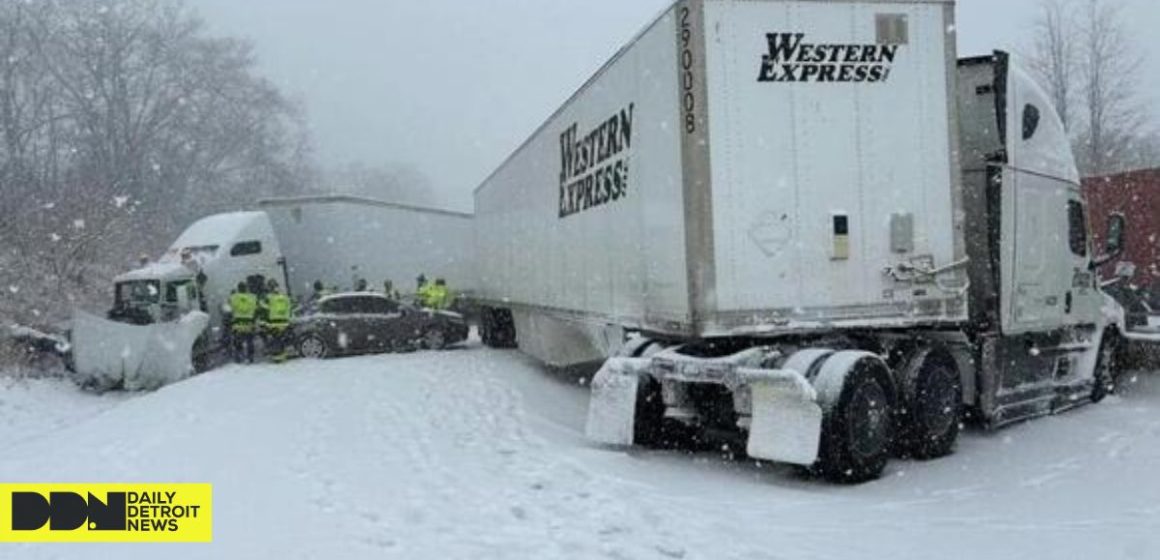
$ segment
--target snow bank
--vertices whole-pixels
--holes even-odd
[[[113,394],[97,396],[82,391],[66,378],[37,378],[23,377],[16,371],[0,372],[0,448],[7,449],[20,442],[48,438],[51,433],[86,420],[126,400],[126,394]]]
[[[854,487],[836,486],[795,476],[792,469],[752,461],[723,459],[722,453],[616,452],[584,443],[588,388],[553,377],[516,353],[486,350],[473,349],[243,367],[231,366],[133,398],[70,426],[6,445],[0,456],[0,481],[42,480],[205,482],[214,484],[214,542],[206,545],[3,545],[0,556],[30,560],[116,557],[127,560],[226,558],[318,558],[657,559],[907,559],[1160,558],[1160,379],[1140,376],[1123,397],[994,433],[966,432],[956,455],[933,462],[893,461],[881,481]],[[44,398],[45,408],[68,410],[77,391],[63,397]]]

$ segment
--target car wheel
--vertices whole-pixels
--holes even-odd
[[[447,347],[446,337],[442,329],[437,328],[433,328],[425,332],[423,338],[423,343],[426,348],[432,350],[441,350]]]
[[[328,346],[324,340],[317,335],[308,335],[300,339],[298,346],[299,353],[303,358],[312,359],[322,359],[327,357],[330,353]]]

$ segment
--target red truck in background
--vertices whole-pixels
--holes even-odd
[[[1138,286],[1151,286],[1160,281],[1160,168],[1089,178],[1085,179],[1083,183],[1089,206],[1089,214],[1098,243],[1102,242],[1101,236],[1107,231],[1107,221],[1110,214],[1121,213],[1126,217],[1129,225],[1126,238],[1127,245],[1122,260],[1136,264],[1136,273],[1132,280]]]
[[[1143,331],[1160,330],[1160,168],[1088,178],[1082,181],[1089,207],[1089,214],[1098,244],[1103,242],[1101,238],[1108,229],[1109,215],[1122,214],[1127,221],[1124,253],[1118,261],[1105,265],[1110,269],[1117,266],[1117,262],[1131,262],[1136,268],[1128,281],[1105,289],[1125,307],[1129,329]],[[1111,278],[1116,274],[1115,270],[1103,270],[1103,278]]]

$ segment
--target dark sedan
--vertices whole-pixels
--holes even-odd
[[[324,297],[293,322],[293,334],[296,347],[300,355],[307,358],[322,358],[338,356],[414,350],[420,347],[437,350],[465,341],[468,335],[468,326],[462,316],[451,312],[420,309],[376,293],[351,293]]]

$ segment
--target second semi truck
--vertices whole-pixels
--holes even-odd
[[[468,214],[341,195],[263,200],[257,204],[260,210],[208,216],[190,225],[158,260],[114,279],[114,303],[107,320],[78,311],[71,330],[73,358],[79,382],[94,388],[148,389],[176,380],[209,366],[226,329],[223,307],[234,288],[243,282],[259,293],[271,278],[301,302],[309,298],[315,281],[347,291],[364,279],[371,291],[384,291],[384,280],[392,280],[397,291],[407,294],[417,288],[413,281],[421,274],[433,280],[443,277],[457,294],[472,294],[475,279],[471,253],[472,217]],[[204,311],[204,318],[194,321],[188,317],[195,311]]]
[[[669,439],[721,432],[740,439],[751,457],[810,466],[836,480],[861,481],[879,476],[892,453],[931,459],[953,450],[965,411],[993,427],[1101,399],[1115,386],[1114,362],[1124,322],[1122,310],[1101,292],[1096,267],[1121,252],[1124,220],[1114,216],[1106,247],[1093,248],[1088,213],[1067,136],[1047,95],[1005,54],[957,60],[953,1],[684,0],[673,4],[604,67],[475,191],[483,340],[494,346],[513,346],[558,367],[610,357],[593,381],[587,433],[592,440],[611,445],[664,445]]]

